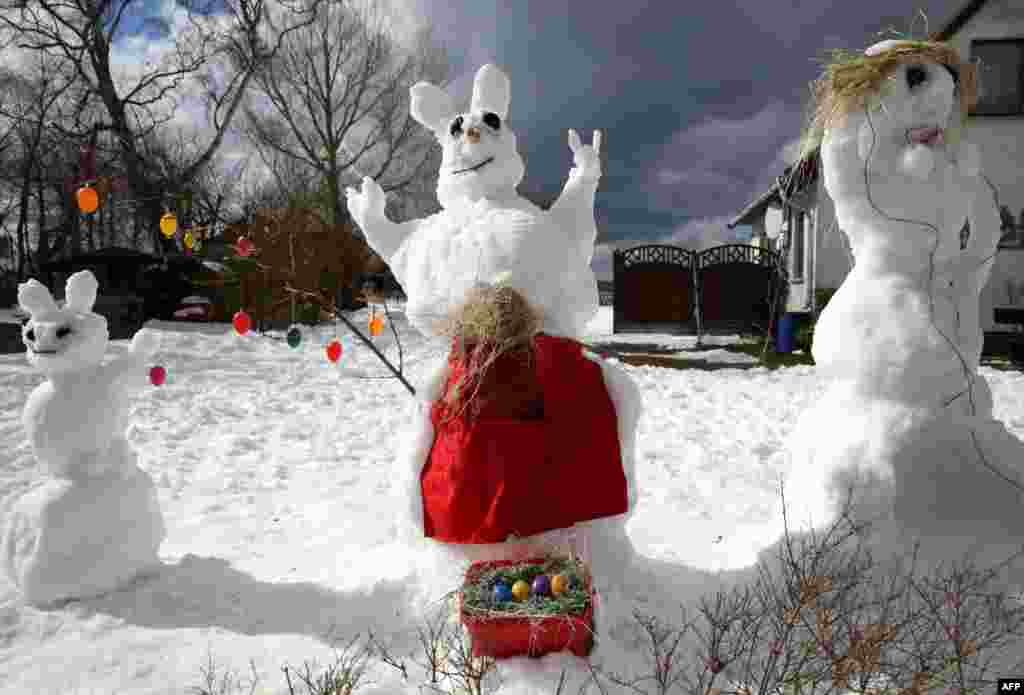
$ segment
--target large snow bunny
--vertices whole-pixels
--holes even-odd
[[[398,528],[414,539],[427,535],[438,541],[433,548],[457,561],[438,562],[440,569],[457,572],[466,560],[522,557],[554,545],[585,544],[597,584],[623,586],[633,552],[624,526],[636,503],[633,450],[640,405],[639,390],[623,370],[592,355],[577,341],[598,307],[596,284],[590,266],[596,234],[593,205],[600,174],[600,132],[595,132],[593,145],[583,145],[575,130],[568,133],[575,164],[559,199],[545,212],[516,193],[525,169],[506,119],[510,97],[509,79],[494,65],[484,65],[476,74],[470,110],[459,114],[447,93],[433,85],[420,82],[411,88],[411,115],[434,133],[443,151],[437,192],[443,211],[427,218],[394,224],[385,217],[385,192],[368,177],[360,190],[348,189],[349,209],[371,245],[388,263],[407,294],[407,318],[428,337],[442,335],[441,321],[480,283],[491,283],[500,275],[502,284],[514,288],[540,313],[540,333],[534,343],[539,384],[544,392],[548,439],[577,447],[556,456],[538,454],[544,436],[528,425],[501,433],[496,423],[482,423],[476,435],[438,428],[439,399],[453,381],[452,360],[443,360],[420,393],[419,413],[396,464],[395,487],[409,512]],[[609,481],[610,493],[586,509],[588,492],[551,499],[537,482],[542,472],[510,470],[543,459],[551,464],[550,478],[574,468],[585,482],[589,457],[594,457],[595,480]],[[502,466],[509,476],[488,487],[473,488],[469,479],[477,477],[468,454],[452,450],[474,442],[510,464]],[[559,524],[555,510],[573,507]],[[482,492],[474,505],[467,488]],[[528,531],[504,536],[505,531],[522,527]],[[579,422],[603,423],[589,430]]]
[[[47,478],[16,500],[5,500],[2,556],[8,576],[19,586],[28,601],[39,604],[102,593],[157,564],[157,550],[166,532],[151,477],[137,465],[137,455],[125,437],[127,410],[126,390],[146,384],[146,364],[158,346],[154,335],[144,329],[135,334],[129,352],[104,365],[103,360],[108,343],[107,319],[92,311],[99,285],[90,271],[80,271],[68,278],[64,305],[59,307],[46,287],[34,279],[19,285],[18,300],[31,317],[22,330],[29,363],[47,377],[29,396],[22,419],[33,451]]]

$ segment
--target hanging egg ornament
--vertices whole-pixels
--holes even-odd
[[[240,310],[233,315],[232,323],[236,331],[239,335],[244,335],[251,330],[252,324],[251,317],[244,311]]]
[[[169,239],[175,235],[177,231],[177,218],[173,213],[167,212],[160,218],[159,227],[162,234]]]
[[[293,348],[298,348],[301,342],[302,336],[300,329],[295,326],[289,328],[286,334],[286,341],[289,347]]]
[[[525,580],[517,580],[513,585],[511,590],[512,594],[516,601],[524,601],[530,596],[530,586]]]
[[[512,590],[506,582],[502,581],[498,581],[493,588],[493,595],[495,603],[505,603],[511,601],[513,598]]]
[[[570,584],[569,577],[565,574],[560,573],[555,575],[551,580],[550,587],[553,595],[558,596],[570,589]]]
[[[90,214],[96,211],[99,205],[99,197],[96,189],[91,186],[87,185],[78,189],[76,196],[76,200],[81,213]]]
[[[247,257],[251,255],[255,249],[254,243],[245,236],[239,238],[236,243],[235,250],[238,255],[243,257]]]
[[[533,594],[539,596],[548,596],[551,592],[551,585],[550,578],[544,574],[539,575],[533,580],[531,589]]]
[[[382,318],[374,314],[369,323],[369,332],[372,337],[378,337],[383,331],[384,323]]]
[[[327,359],[333,363],[338,362],[342,354],[342,346],[339,340],[332,340],[326,347],[326,353]]]
[[[195,246],[195,238],[191,232],[186,232],[183,236],[183,243],[186,248],[190,250],[193,250]]]
[[[152,385],[156,386],[160,386],[164,384],[166,380],[166,369],[161,366],[153,366],[149,372],[149,378]]]

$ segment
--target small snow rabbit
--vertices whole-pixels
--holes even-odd
[[[29,363],[48,378],[29,395],[22,417],[33,449],[44,470],[56,477],[70,477],[100,475],[133,464],[135,457],[124,438],[126,407],[123,390],[132,385],[143,386],[146,376],[145,365],[157,348],[156,336],[145,330],[138,331],[127,354],[107,364],[102,363],[109,340],[106,319],[92,311],[99,284],[91,272],[81,271],[71,275],[66,284],[66,302],[59,308],[46,286],[33,279],[19,285],[19,304],[31,315],[22,330]]]
[[[385,194],[381,186],[368,177],[363,180],[361,190],[347,189],[349,209],[370,244],[389,265],[408,296],[407,316],[412,324],[425,335],[436,335],[435,321],[463,299],[468,289],[479,281],[489,282],[502,273],[544,316],[543,330],[551,335],[579,336],[598,308],[597,288],[590,265],[596,233],[593,204],[600,175],[600,132],[595,132],[593,145],[583,145],[575,131],[568,131],[575,164],[559,199],[546,212],[520,196],[516,190],[526,170],[518,151],[516,136],[507,123],[511,87],[505,74],[494,65],[483,65],[476,74],[470,110],[459,114],[446,91],[423,81],[411,87],[411,116],[433,132],[443,150],[437,193],[443,211],[422,219],[393,224],[385,215]]]

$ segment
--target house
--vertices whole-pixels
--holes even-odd
[[[1024,61],[1024,4],[1017,0],[970,0],[933,38],[951,43],[965,60],[979,62],[979,102],[969,115],[965,136],[980,147],[985,173],[999,192],[1003,234],[989,282],[981,294],[981,325],[986,333],[1013,331],[1015,327],[994,322],[994,308],[1008,305],[1024,307],[1024,175]],[[833,207],[820,174],[820,161],[816,156],[795,167],[788,167],[771,188],[740,212],[727,226],[750,225],[753,230],[752,244],[777,249],[786,255],[790,285],[785,310],[796,313],[814,312],[816,292],[837,289],[853,265],[852,255],[837,227]]]

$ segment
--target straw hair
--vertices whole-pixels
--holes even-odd
[[[532,342],[540,329],[541,318],[521,293],[508,285],[477,285],[469,291],[464,302],[453,311],[441,325],[442,332],[453,341],[453,350],[468,363],[465,375],[445,396],[445,402],[452,405],[460,401],[463,412],[483,382],[487,371],[494,362],[507,353],[518,352],[526,359],[530,359]]]
[[[868,99],[879,92],[884,82],[903,64],[926,62],[934,62],[951,67],[959,76],[957,88],[961,128],[966,122],[969,111],[977,101],[976,65],[962,61],[956,49],[943,42],[905,39],[873,55],[841,49],[833,49],[825,62],[823,74],[812,85],[813,105],[809,121],[801,144],[800,159],[804,159],[820,146],[826,129],[842,124],[848,114],[868,107]]]

